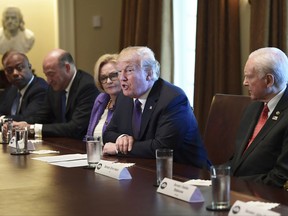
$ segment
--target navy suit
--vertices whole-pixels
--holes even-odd
[[[14,99],[16,98],[18,89],[14,86],[13,85],[9,87],[3,92],[3,96],[1,97],[0,108],[0,115],[6,115],[6,117],[10,117],[14,119],[12,120],[19,121],[26,121],[27,118],[38,110],[39,110],[44,100],[48,87],[48,85],[46,81],[42,78],[37,77],[35,76],[33,80],[30,84],[26,90],[24,95],[22,96],[22,100],[18,115],[11,115],[11,109]]]
[[[288,88],[286,87],[284,94],[269,117],[262,129],[255,138],[247,150],[242,154],[252,134],[263,107],[263,102],[254,102],[248,106],[243,115],[236,139],[235,153],[231,161],[231,167],[233,175],[241,177],[245,179],[252,180],[275,186],[282,187],[288,178]]]
[[[174,149],[174,161],[177,162],[191,164],[201,168],[209,166],[206,152],[199,133],[197,122],[185,93],[179,88],[161,79],[159,79],[153,86],[149,94],[143,111],[140,132],[139,139],[135,141],[131,152],[129,152],[127,156],[147,158],[155,158],[155,150],[158,148],[170,148]],[[118,136],[122,134],[127,134],[133,137],[132,125],[133,99],[125,96],[121,93],[117,98],[116,107],[114,114],[104,134],[104,143],[109,142],[115,142]]]
[[[95,86],[93,77],[89,74],[85,72],[78,70],[70,89],[66,107],[66,113],[65,115],[66,121],[63,120],[62,109],[61,92],[56,92],[50,86],[43,106],[37,113],[26,121],[31,124],[38,123],[43,124],[42,133],[42,137],[67,137],[79,139],[83,139],[83,138],[86,133],[89,121],[90,115],[93,105],[95,99],[99,92]]]

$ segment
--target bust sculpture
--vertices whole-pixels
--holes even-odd
[[[3,25],[0,29],[0,52],[2,55],[7,51],[14,50],[26,53],[31,49],[34,44],[35,40],[34,34],[31,30],[27,29],[24,26],[25,22],[24,24],[23,16],[19,8],[15,7],[7,7],[3,12],[2,21],[2,25]]]

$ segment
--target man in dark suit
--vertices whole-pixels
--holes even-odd
[[[159,148],[169,148],[174,149],[174,161],[184,163],[191,164],[198,167],[206,168],[210,165],[199,132],[197,122],[190,105],[188,99],[183,90],[159,78],[160,72],[160,65],[155,59],[154,54],[148,47],[129,47],[121,51],[117,61],[117,68],[119,71],[119,78],[121,83],[122,91],[117,99],[115,112],[104,134],[104,147],[103,152],[109,154],[120,154],[134,157],[151,158],[155,158],[155,150]],[[141,121],[140,132],[135,131],[136,123],[132,124],[134,101],[141,101],[141,108],[140,112],[142,112]]]
[[[47,81],[50,86],[42,108],[40,109],[25,122],[14,122],[14,126],[28,126],[31,133],[35,133],[35,137],[51,137],[55,136],[60,137],[67,137],[79,139],[82,139],[86,133],[89,121],[91,111],[95,99],[99,92],[95,86],[93,77],[89,74],[80,70],[77,70],[72,56],[64,50],[60,49],[54,49],[43,59],[43,70],[47,78]]]
[[[16,51],[8,51],[3,55],[2,60],[2,64],[4,69],[5,75],[11,86],[5,89],[1,98],[0,107],[0,115],[11,118],[16,121],[26,120],[26,118],[37,111],[42,104],[47,91],[48,85],[44,79],[34,76],[32,72],[31,65],[26,55],[20,52]]]
[[[244,84],[248,89],[251,99],[255,101],[248,107],[244,113],[241,121],[236,139],[236,143],[235,152],[230,162],[233,175],[241,178],[279,187],[283,187],[288,177],[288,91],[287,87],[288,77],[288,60],[286,55],[280,49],[269,47],[259,49],[251,53],[246,63],[244,70]],[[262,119],[261,115],[264,105],[268,107],[268,114],[266,122],[258,134],[255,134],[254,129],[259,127],[258,119]]]

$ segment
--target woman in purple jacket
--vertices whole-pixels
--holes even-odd
[[[103,131],[104,132],[112,117],[115,106],[115,102],[117,97],[121,90],[121,86],[118,77],[118,73],[116,69],[116,62],[117,54],[103,54],[97,61],[94,68],[94,76],[95,82],[97,87],[101,92],[95,100],[93,108],[91,112],[90,120],[87,132],[87,136],[95,136],[93,137],[102,136]]]

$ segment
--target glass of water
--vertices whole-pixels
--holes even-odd
[[[156,149],[156,170],[157,174],[156,185],[159,186],[162,180],[166,177],[172,179],[173,173],[173,150],[171,149]]]

